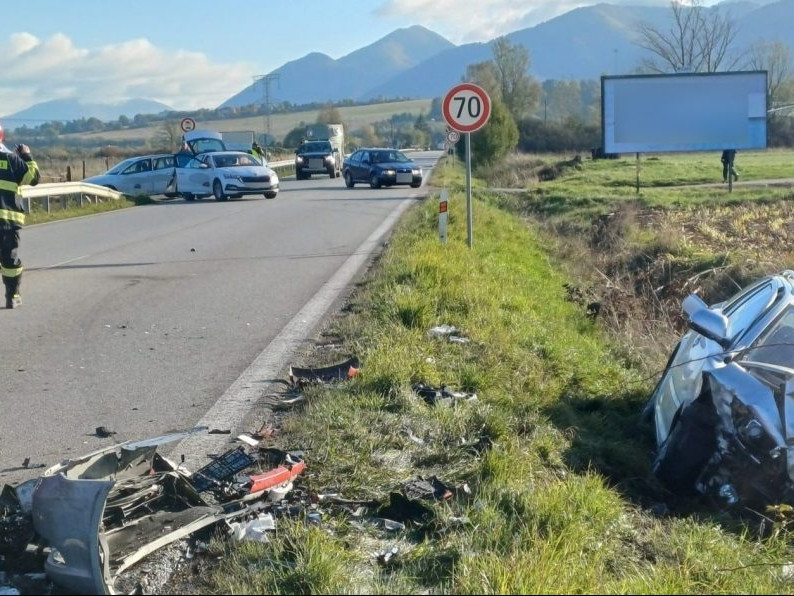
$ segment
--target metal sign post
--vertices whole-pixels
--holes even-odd
[[[465,133],[466,184],[467,227],[467,245],[471,248],[473,245],[473,224],[472,201],[471,178],[471,133]]]
[[[465,83],[454,86],[446,95],[442,103],[442,113],[446,122],[457,132],[466,134],[465,146],[467,217],[467,242],[469,247],[473,247],[473,225],[471,183],[471,144],[470,133],[478,130],[484,126],[490,117],[491,107],[491,101],[486,91],[479,86],[469,83]],[[450,133],[448,137],[449,142],[453,140],[454,136]]]

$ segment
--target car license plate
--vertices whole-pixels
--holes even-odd
[[[310,159],[309,161],[309,165],[310,169],[322,169],[323,165],[323,161],[319,159]]]
[[[396,180],[397,183],[411,183],[413,179],[411,173],[397,173]]]

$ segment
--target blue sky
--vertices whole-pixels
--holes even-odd
[[[0,25],[0,55],[5,56],[0,81],[0,115],[9,114],[43,101],[74,96],[88,102],[111,102],[136,97],[156,99],[178,109],[214,107],[252,82],[252,76],[269,73],[286,62],[316,51],[338,58],[375,41],[397,28],[420,24],[458,44],[485,40],[542,22],[574,8],[596,2],[573,0],[285,0],[137,0],[122,3],[115,0],[27,0],[4,3]],[[667,4],[666,0],[611,0],[613,4]]]

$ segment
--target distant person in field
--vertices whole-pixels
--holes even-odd
[[[723,165],[723,182],[727,184],[729,174],[732,176],[734,181],[738,180],[738,174],[734,167],[734,163],[736,152],[734,149],[727,149],[722,152],[721,160]]]

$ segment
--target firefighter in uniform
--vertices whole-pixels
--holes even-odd
[[[5,289],[6,308],[13,308],[21,303],[20,292],[21,279],[23,268],[18,253],[20,230],[25,220],[25,213],[17,196],[19,185],[36,185],[39,180],[39,171],[27,145],[17,145],[15,151],[11,151],[3,144],[4,134],[0,125],[0,271]]]

